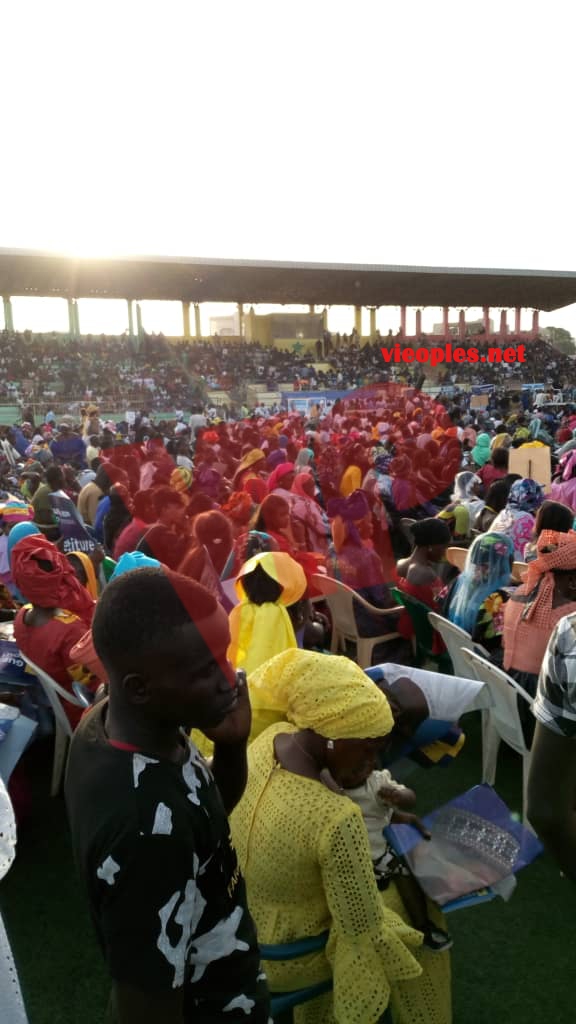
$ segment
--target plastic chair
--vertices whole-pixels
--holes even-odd
[[[398,608],[381,609],[372,605],[351,588],[334,578],[319,574],[313,574],[312,581],[327,602],[332,618],[332,630],[331,653],[336,654],[340,650],[345,653],[345,640],[356,644],[356,661],[361,668],[370,667],[374,648],[378,645],[399,638],[400,634],[396,631],[372,637],[364,637],[359,634],[354,614],[354,606],[355,602],[372,614],[384,621],[392,616],[397,620]]]
[[[468,549],[451,545],[446,551],[446,559],[451,565],[455,567],[461,572],[463,571],[468,553]]]
[[[260,944],[260,953],[262,961],[286,961],[296,959],[325,948],[329,935],[329,930],[317,935],[292,942],[274,945]],[[289,992],[276,993],[272,992],[270,1005],[271,1013],[273,1019],[297,1006],[310,1001],[316,997],[332,990],[333,983],[331,978],[317,984]],[[381,1019],[380,1024],[393,1024],[389,1009]]]
[[[326,931],[319,935],[306,938],[292,942],[273,945],[260,944],[261,959],[265,961],[284,961],[293,960],[321,950],[325,947],[330,932]],[[325,981],[289,992],[271,993],[271,1012],[273,1017],[303,1003],[307,1002],[332,989],[332,978]]]
[[[529,566],[527,562],[514,561],[512,567],[511,574],[514,580],[518,581],[519,583],[523,582],[527,572]]]
[[[492,705],[487,712],[488,723],[483,740],[483,750],[482,781],[494,786],[496,776],[498,752],[502,740],[523,758],[523,819],[526,826],[530,827],[526,814],[527,800],[527,787],[531,753],[525,742],[517,701],[518,696],[526,700],[531,707],[534,699],[511,677],[474,651],[462,650],[461,655],[477,679],[489,687]]]
[[[429,607],[412,596],[405,593],[398,587],[391,587],[390,590],[398,605],[404,606],[408,613],[412,622],[414,632],[413,637],[413,648],[418,667],[423,667],[428,660],[437,664],[439,671],[449,673],[451,666],[449,655],[445,653],[440,654],[433,652],[433,643],[434,631],[428,617],[430,611]]]
[[[35,675],[43,690],[49,702],[54,716],[55,726],[54,755],[51,786],[51,795],[56,796],[60,789],[65,766],[66,755],[69,742],[72,736],[72,728],[64,710],[61,702],[65,701],[77,708],[84,708],[83,704],[75,697],[58,684],[55,680],[35,664],[21,652],[21,656],[31,673]]]
[[[468,663],[462,656],[462,650],[474,650],[482,656],[489,658],[488,652],[480,645],[474,642],[470,634],[460,627],[456,626],[447,619],[437,613],[429,612],[428,619],[432,626],[440,635],[447,649],[455,675],[465,678],[470,678],[470,667]]]

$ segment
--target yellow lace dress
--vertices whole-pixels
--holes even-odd
[[[249,748],[249,772],[247,790],[231,817],[232,834],[247,885],[248,900],[262,943],[281,943],[330,931],[325,950],[294,961],[265,964],[272,991],[292,990],[332,977],[334,991],[296,1009],[295,1024],[376,1024],[390,1003],[396,1024],[451,1024],[450,954],[434,954],[420,947],[422,936],[409,925],[407,915],[394,885],[380,894],[374,879],[367,832],[360,811],[347,797],[331,791],[320,782],[296,775],[280,767],[274,756],[273,741],[278,732],[296,731],[284,721],[268,728]]]

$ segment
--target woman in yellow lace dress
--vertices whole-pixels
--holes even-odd
[[[450,1024],[450,954],[430,952],[422,948],[422,934],[413,929],[393,882],[385,892],[379,892],[374,877],[367,832],[359,808],[339,789],[347,776],[372,761],[393,725],[388,701],[359,668],[346,659],[291,649],[277,656],[250,675],[250,692],[287,719],[269,727],[249,748],[249,772],[247,789],[231,820],[233,838],[247,884],[249,902],[261,943],[281,943],[330,931],[325,950],[294,961],[266,964],[271,991],[296,989],[333,977],[333,991],[295,1009],[296,1024],[376,1024],[390,1005],[395,1024]]]

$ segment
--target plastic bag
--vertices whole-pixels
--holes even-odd
[[[10,730],[14,721],[19,717],[20,713],[19,709],[13,706],[4,703],[0,703],[0,743],[4,741]]]
[[[510,810],[490,786],[483,784],[474,788],[422,819],[433,837],[425,841],[413,827],[404,825],[392,826],[387,832],[395,849],[404,856],[411,870],[426,894],[440,906],[488,886],[493,886],[510,875],[515,874],[542,852],[542,845],[535,835],[513,819]]]

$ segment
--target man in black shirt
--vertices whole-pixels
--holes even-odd
[[[109,677],[109,698],[86,713],[73,738],[66,777],[66,795],[76,860],[87,889],[93,921],[114,984],[108,1019],[119,1024],[213,1024],[223,1021],[265,1024],[269,1020],[266,978],[261,971],[255,929],[247,907],[244,883],[230,839],[227,815],[241,797],[246,781],[246,743],[251,723],[245,679],[236,677],[226,658],[229,635],[226,614],[212,596],[197,583],[164,569],[142,569],[127,573],[109,585],[100,600],[93,625],[94,645]],[[216,743],[211,770],[182,730],[202,728]]]

